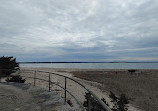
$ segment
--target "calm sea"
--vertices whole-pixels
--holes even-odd
[[[46,68],[71,68],[86,69],[158,69],[158,63],[22,63],[21,62],[20,67],[26,67],[41,68],[41,67]]]

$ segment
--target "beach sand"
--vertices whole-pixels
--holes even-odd
[[[129,99],[130,97],[129,111],[157,111],[158,107],[157,105],[158,103],[158,70],[137,70],[137,71],[133,73],[129,73],[128,70],[124,70],[100,69],[70,69],[50,68],[22,68],[20,69],[31,70],[37,70],[44,71],[53,72],[73,78],[85,85],[86,87],[92,91],[100,98],[105,98],[108,103],[109,103],[110,107],[112,107],[111,99],[109,97],[109,92],[111,91],[117,95],[117,96],[123,93],[126,94]],[[79,101],[83,103],[85,99],[84,95],[86,90],[85,90],[77,84],[71,80],[67,80],[67,88]],[[51,76],[51,81],[60,84],[64,87],[64,78],[52,75]],[[64,97],[64,90],[54,85],[51,88],[51,90],[59,94],[60,94],[60,96]],[[48,80],[48,74],[44,74],[44,73],[39,72],[36,74],[38,78],[43,78],[47,80]],[[73,109],[77,111],[78,106],[75,102],[70,95],[69,96],[68,94],[67,99],[72,101],[73,105]],[[40,85],[42,87],[48,87],[48,83],[41,81],[36,81],[36,84]],[[31,76],[33,77],[34,72],[28,72],[22,73],[20,74]],[[33,83],[33,79],[27,79],[27,83]]]

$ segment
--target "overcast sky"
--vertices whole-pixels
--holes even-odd
[[[0,0],[0,56],[13,56],[17,58],[17,61],[85,61],[95,61],[93,62],[102,61],[158,61],[158,0]]]

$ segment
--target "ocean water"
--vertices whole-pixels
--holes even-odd
[[[41,68],[41,67],[44,68],[70,68],[85,69],[158,69],[158,63],[20,63],[20,67],[26,67]]]

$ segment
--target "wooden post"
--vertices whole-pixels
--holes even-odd
[[[51,83],[50,82],[51,82],[50,77],[50,72],[49,74],[49,91],[50,93],[50,89],[51,87],[50,88]]]
[[[36,84],[36,70],[34,73],[34,87]]]
[[[67,99],[66,95],[67,97],[66,93],[68,92],[66,92],[67,88],[66,90],[67,86],[66,88],[67,84],[66,86],[67,82],[67,78],[65,76],[65,105],[66,103],[66,97]]]
[[[91,101],[91,94],[89,92],[88,95],[86,96],[88,96],[87,100],[88,104],[88,111],[91,111],[92,106]]]

